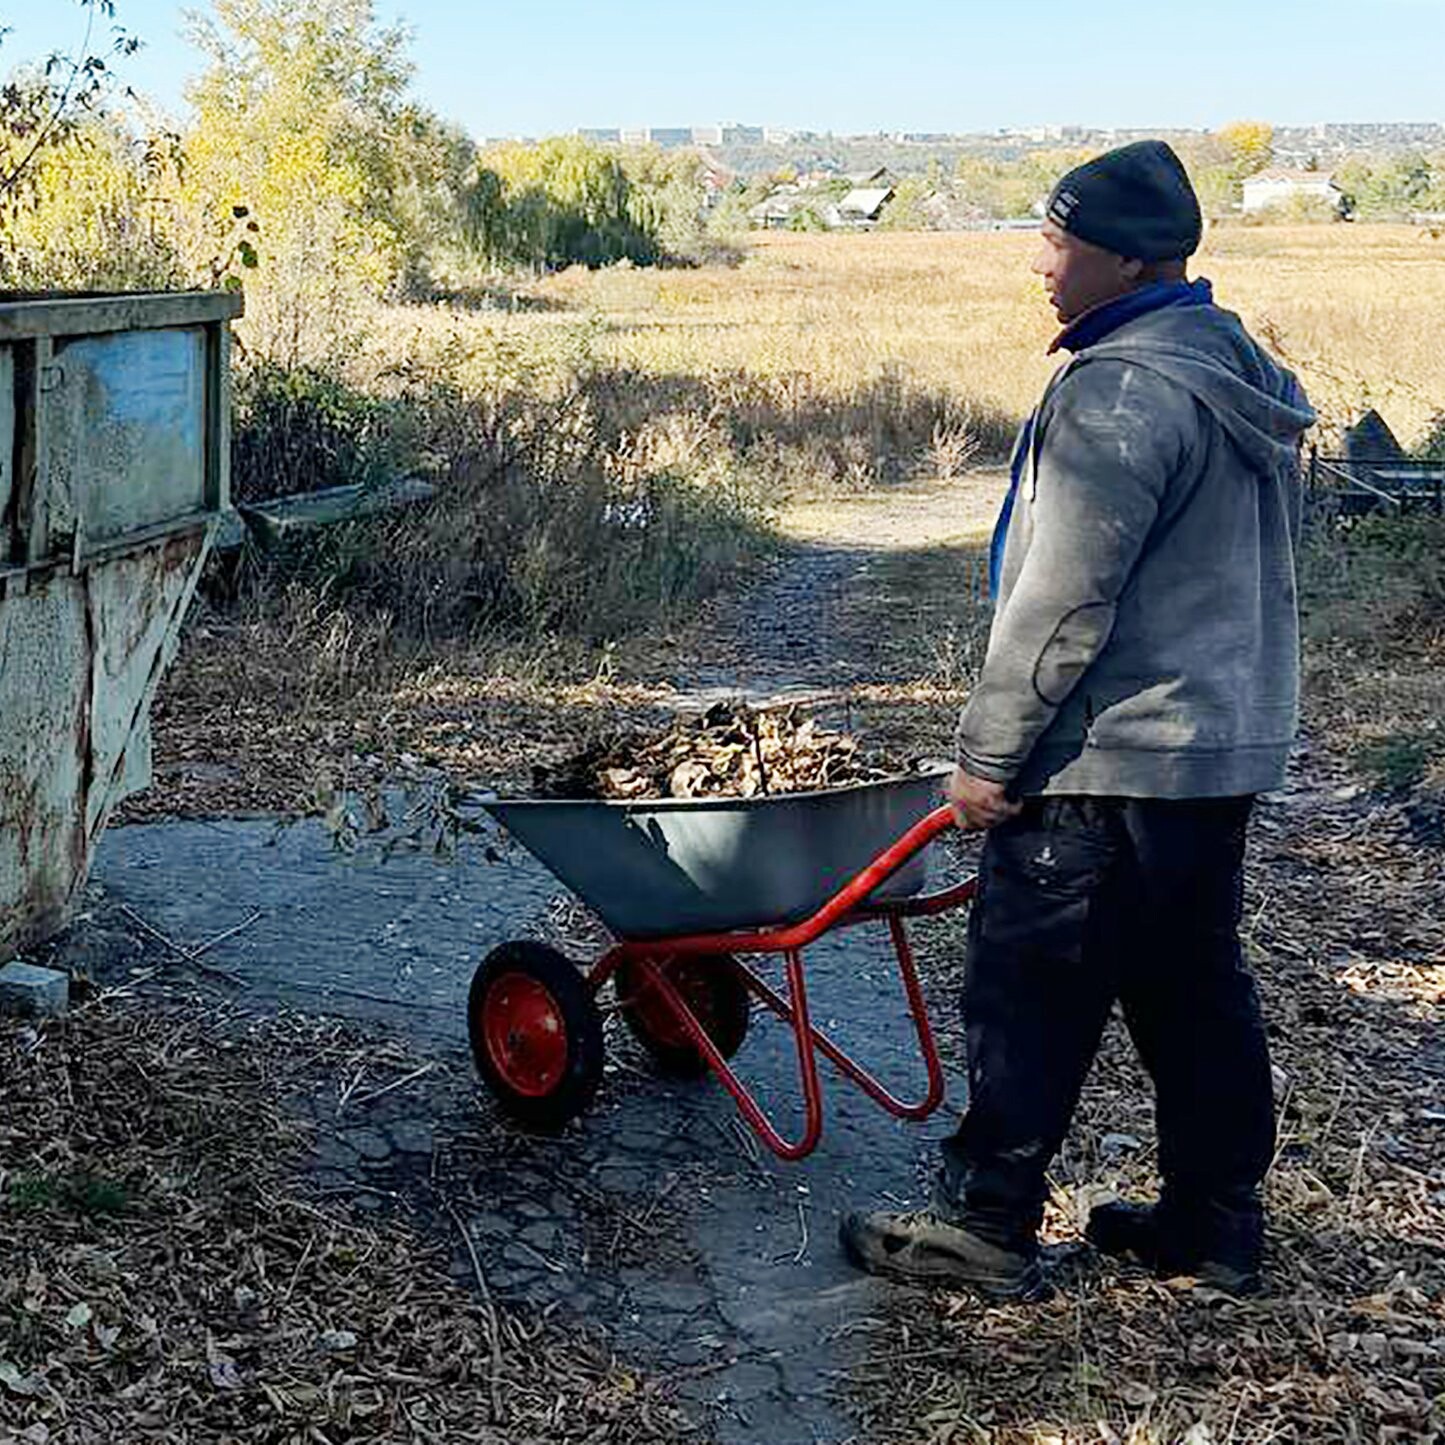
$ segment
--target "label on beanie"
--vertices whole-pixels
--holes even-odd
[[[1079,205],[1079,198],[1072,190],[1059,190],[1052,198],[1049,207],[1049,219],[1063,229],[1068,229],[1070,218]]]

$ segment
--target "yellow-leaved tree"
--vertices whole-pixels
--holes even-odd
[[[139,43],[116,25],[113,0],[78,0],[67,19],[74,25],[74,50],[56,50],[42,58],[23,57],[0,87],[0,285],[23,289],[79,288],[100,289],[146,288],[175,284],[180,275],[151,186],[153,147],[138,138],[124,117],[110,109],[115,89],[110,80],[109,60],[133,53]],[[0,27],[0,46],[9,31]]]
[[[1223,126],[1216,135],[1228,153],[1234,178],[1240,180],[1264,170],[1270,163],[1273,153],[1273,128],[1270,123],[1257,120],[1237,120]]]
[[[410,73],[403,30],[377,26],[372,0],[214,0],[214,18],[194,18],[191,38],[209,55],[209,67],[188,91],[196,120],[184,140],[185,163],[178,182],[185,248],[194,266],[236,251],[247,268],[248,311],[243,333],[249,350],[284,364],[337,360],[361,329],[368,303],[394,284],[407,256],[394,155],[409,132],[404,96]],[[235,242],[238,219],[251,230]]]

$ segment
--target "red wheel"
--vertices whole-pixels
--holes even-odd
[[[479,1074],[505,1110],[521,1122],[537,1129],[558,1129],[584,1110],[595,1093],[602,1075],[603,1045],[600,1014],[578,969],[559,952],[538,943],[519,941],[501,945],[478,967],[469,992],[468,1022],[472,1051]]]
[[[683,998],[723,1058],[730,1059],[744,1043],[750,1019],[750,996],[730,955],[708,957],[676,957],[654,963]],[[621,965],[616,976],[617,994],[626,1023],[651,1055],[660,1072],[683,1078],[698,1078],[708,1071],[708,1063],[693,1043],[687,1031],[640,964],[628,962]]]

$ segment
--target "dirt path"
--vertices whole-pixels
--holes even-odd
[[[799,503],[786,512],[781,523],[794,548],[756,584],[712,603],[683,638],[670,673],[690,699],[739,692],[754,699],[835,699],[850,688],[918,682],[938,673],[939,652],[951,627],[955,633],[975,626],[987,571],[983,552],[1006,481],[1003,471],[985,468],[953,483],[921,483],[880,492]],[[925,631],[939,610],[947,614],[931,641]]]
[[[1304,749],[1290,790],[1261,807],[1254,845],[1247,941],[1273,1023],[1285,1129],[1271,1187],[1276,1293],[1251,1307],[1099,1267],[1033,1314],[894,1292],[847,1271],[833,1246],[838,1211],[872,1197],[919,1198],[947,1110],[925,1127],[899,1125],[829,1078],[824,1145],[803,1165],[776,1164],[740,1131],[720,1089],[655,1080],[612,1021],[611,1070],[596,1108],[557,1141],[512,1132],[472,1083],[463,1001],[474,961],[503,938],[542,933],[584,955],[596,945],[539,866],[487,836],[467,837],[453,863],[418,854],[338,856],[316,822],[279,832],[267,819],[155,823],[112,830],[102,849],[90,919],[64,942],[72,960],[120,976],[141,948],[122,904],[179,940],[198,941],[260,914],[206,957],[240,982],[207,984],[259,1013],[293,1007],[366,1025],[330,1092],[314,1095],[318,1184],[362,1210],[395,1210],[452,1239],[459,1279],[473,1271],[448,1210],[464,1218],[493,1293],[524,1312],[554,1307],[600,1331],[646,1370],[666,1377],[710,1434],[726,1442],[920,1441],[997,1430],[1122,1440],[1138,1422],[1171,1441],[1203,1421],[1218,1439],[1428,1439],[1445,1379],[1445,1182],[1439,1148],[1445,1100],[1440,1024],[1445,958],[1445,867],[1410,836],[1405,809],[1362,791],[1326,753]],[[720,601],[669,645],[621,657],[613,693],[693,705],[710,691],[819,696],[855,723],[942,750],[979,649],[978,550],[1002,481],[995,475],[796,509],[788,521],[798,546],[750,590]],[[1153,1160],[1147,1090],[1121,1037],[1111,1037],[1057,1171],[1049,1229],[1067,1239],[1084,1184],[1147,1188]],[[891,1085],[913,1085],[908,1019],[877,947],[855,932],[827,940],[817,959],[814,1013],[877,1059]],[[921,933],[921,955],[956,1078],[958,929],[946,920]],[[795,1066],[776,1029],[757,1027],[742,1057],[746,1073],[794,1125]]]

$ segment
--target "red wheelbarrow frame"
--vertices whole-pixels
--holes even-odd
[[[976,876],[930,895],[868,902],[869,894],[956,821],[947,805],[934,809],[873,860],[808,919],[782,928],[718,932],[638,941],[625,939],[606,952],[588,973],[587,983],[595,995],[624,965],[636,965],[765,1145],[783,1160],[801,1159],[813,1151],[822,1133],[823,1111],[817,1064],[818,1052],[893,1116],[921,1121],[935,1110],[945,1096],[943,1072],[904,924],[905,919],[937,915],[973,900],[977,889]],[[868,921],[887,921],[926,1071],[927,1092],[915,1102],[899,1100],[870,1072],[810,1020],[801,951],[831,929]],[[805,1112],[803,1134],[794,1141],[784,1137],[722,1054],[659,964],[679,957],[729,956],[746,989],[791,1026],[795,1035]],[[735,958],[739,954],[783,954],[789,997],[784,1000],[763,978]]]

